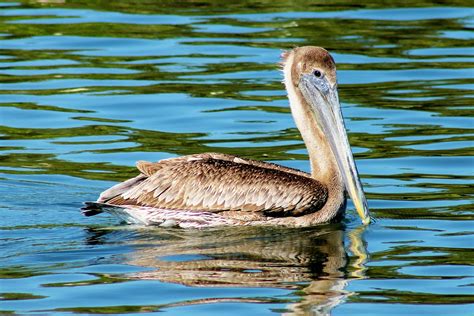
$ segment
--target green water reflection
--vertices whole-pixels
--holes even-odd
[[[393,314],[466,315],[473,305],[472,228],[473,147],[472,72],[473,10],[469,1],[370,1],[356,4],[343,1],[237,1],[224,4],[220,1],[56,1],[0,2],[0,237],[3,247],[0,256],[0,313],[80,313],[84,314],[162,312],[174,314],[269,314],[373,315]],[[362,231],[350,209],[344,223],[301,230],[248,230],[200,231],[150,230],[120,225],[114,218],[100,217],[85,219],[78,212],[81,202],[96,198],[99,192],[112,184],[135,175],[134,161],[142,159],[153,161],[174,156],[212,151],[271,161],[308,171],[307,153],[290,114],[277,63],[282,50],[300,45],[319,45],[331,51],[338,65],[339,93],[353,150],[376,223]]]

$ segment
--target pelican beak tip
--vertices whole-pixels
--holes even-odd
[[[365,225],[369,225],[371,221],[371,220],[370,216],[368,216],[362,219],[362,223]]]

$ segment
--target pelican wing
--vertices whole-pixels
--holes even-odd
[[[136,205],[175,210],[219,212],[229,211],[260,212],[268,216],[298,216],[319,210],[325,204],[327,197],[327,189],[319,182],[311,178],[305,173],[297,170],[259,161],[243,159],[235,156],[220,154],[198,154],[163,160],[155,163],[141,161],[137,163],[137,168],[141,171],[140,175],[113,187],[102,193],[98,201],[115,205]]]

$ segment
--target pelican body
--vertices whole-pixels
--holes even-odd
[[[96,202],[86,202],[82,214],[89,216],[104,212],[113,214],[129,223],[170,227],[196,228],[220,226],[274,225],[294,227],[309,226],[339,220],[343,217],[346,207],[347,194],[350,196],[359,215],[366,225],[370,220],[368,207],[349,144],[340,107],[337,90],[336,66],[332,56],[323,48],[310,46],[296,48],[282,54],[284,81],[293,117],[308,150],[311,174],[294,169],[270,163],[217,153],[203,153],[162,160],[154,163],[142,161],[136,162],[139,175],[116,185],[103,192]]]

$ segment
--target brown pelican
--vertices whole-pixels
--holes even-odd
[[[187,227],[205,227],[229,225],[278,225],[299,227],[340,220],[345,211],[347,192],[352,199],[356,209],[365,224],[369,223],[370,217],[367,204],[348,140],[338,98],[335,61],[324,48],[308,46],[296,48],[282,54],[284,81],[294,119],[308,150],[311,169],[311,174],[279,165],[224,154],[212,153],[197,154],[162,160],[155,163],[140,161],[136,163],[140,174],[103,192],[96,202],[87,202],[82,212],[88,217],[105,211],[132,223],[151,225]]]

